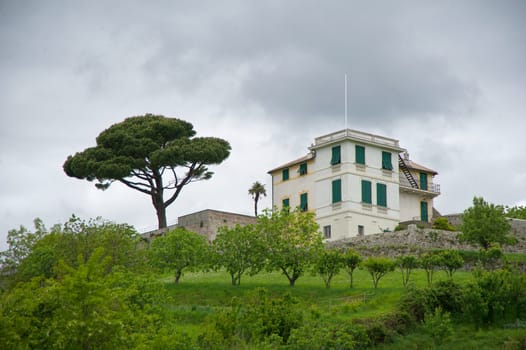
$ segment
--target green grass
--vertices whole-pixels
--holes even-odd
[[[491,350],[500,349],[504,350],[521,349],[526,349],[526,329],[487,329],[475,331],[474,328],[456,325],[452,335],[445,339],[435,339],[421,329],[418,329],[414,332],[405,336],[398,336],[394,338],[392,342],[380,345],[376,348],[384,350],[414,350],[418,349],[441,350],[459,349],[466,350]]]
[[[228,307],[235,296],[242,301],[255,289],[261,287],[267,289],[270,295],[278,296],[288,292],[298,299],[303,310],[315,309],[336,322],[343,319],[364,318],[378,317],[394,310],[404,291],[400,272],[396,271],[388,274],[380,280],[378,288],[374,289],[370,275],[366,271],[356,270],[354,274],[354,287],[350,288],[350,280],[347,273],[341,273],[334,277],[330,289],[326,289],[321,278],[308,273],[297,280],[295,287],[290,287],[286,278],[279,273],[261,273],[254,276],[243,276],[239,286],[232,286],[229,274],[223,271],[188,273],[183,276],[178,285],[174,284],[171,276],[164,277],[165,285],[173,300],[170,311],[183,326],[197,326],[205,321],[206,317],[214,312],[216,308]],[[417,286],[424,287],[427,283],[424,270],[414,270],[410,280]],[[471,272],[459,271],[454,276],[454,280],[463,283],[471,278]],[[435,274],[435,281],[447,278],[444,272],[438,270]]]
[[[320,277],[308,273],[297,280],[295,287],[290,287],[286,278],[278,272],[263,273],[253,276],[243,276],[239,286],[232,286],[229,274],[223,271],[187,273],[182,277],[178,285],[174,284],[172,276],[164,276],[165,286],[171,297],[172,303],[168,310],[177,321],[179,330],[183,331],[195,338],[202,332],[207,317],[213,314],[216,310],[230,306],[233,297],[239,299],[241,303],[257,288],[266,288],[270,294],[277,297],[289,292],[299,300],[300,306],[306,314],[314,310],[326,321],[335,324],[345,321],[371,319],[388,314],[396,309],[399,301],[405,290],[402,284],[401,274],[398,270],[388,274],[380,280],[378,289],[374,289],[370,275],[366,271],[356,270],[354,276],[354,288],[349,288],[349,276],[343,272],[334,277],[330,289],[326,289]],[[462,325],[455,325],[453,334],[450,338],[437,340],[426,333],[422,327],[418,327],[411,333],[405,336],[396,336],[390,343],[382,344],[381,349],[522,349],[526,344],[526,329],[494,329],[481,331]],[[422,270],[414,270],[409,281],[418,287],[427,287],[426,273]],[[473,278],[470,271],[457,271],[452,278],[463,285]],[[435,271],[434,282],[447,279],[445,272]]]

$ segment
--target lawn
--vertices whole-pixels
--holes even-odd
[[[298,280],[295,287],[290,287],[286,278],[277,272],[260,274],[253,276],[243,276],[239,286],[232,286],[229,274],[224,271],[186,273],[181,279],[179,284],[174,284],[172,276],[165,275],[163,279],[172,301],[169,310],[179,325],[179,329],[194,337],[201,333],[207,317],[219,309],[228,307],[234,297],[242,302],[257,288],[266,288],[270,294],[278,297],[288,292],[298,299],[302,310],[306,313],[315,310],[327,321],[336,324],[343,321],[371,319],[388,314],[396,309],[399,300],[405,290],[402,284],[401,274],[398,270],[388,274],[380,280],[378,289],[374,289],[370,275],[366,271],[358,269],[354,275],[354,288],[349,287],[349,276],[343,272],[334,277],[330,289],[325,288],[322,279],[318,276],[307,273]],[[408,335],[396,336],[389,342],[378,347],[384,349],[523,349],[526,341],[524,325],[518,328],[488,329],[476,331],[473,327],[454,323],[454,332],[446,338],[440,340],[428,334],[423,327],[418,327]],[[410,282],[419,287],[426,287],[427,283],[425,271],[419,269],[413,271]],[[463,285],[473,278],[470,271],[457,271],[452,278]],[[445,272],[437,271],[434,278],[434,282],[447,279]]]
[[[187,273],[182,277],[179,284],[174,284],[171,276],[164,277],[166,287],[172,297],[173,303],[170,308],[181,327],[180,329],[194,335],[198,333],[207,316],[211,314],[218,308],[228,307],[235,296],[242,301],[255,289],[260,287],[267,289],[271,295],[279,296],[289,292],[299,300],[301,308],[307,312],[314,309],[324,317],[334,322],[342,320],[373,318],[389,313],[395,309],[400,298],[404,291],[400,272],[396,271],[388,274],[380,280],[378,288],[374,289],[370,275],[365,271],[357,269],[354,274],[354,287],[350,288],[350,280],[348,274],[343,272],[334,277],[330,289],[325,288],[321,277],[308,273],[297,280],[296,287],[290,287],[286,278],[277,272],[269,273],[261,273],[254,276],[243,276],[239,286],[231,286],[229,274],[223,271]],[[426,276],[424,270],[415,270],[411,276],[411,280],[416,286],[423,287],[427,285]],[[454,280],[463,283],[471,278],[471,272],[459,271],[454,276]],[[435,273],[435,281],[447,278],[445,272],[439,271]]]

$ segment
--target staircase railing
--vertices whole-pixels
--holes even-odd
[[[399,161],[399,167],[409,182],[412,188],[419,189],[419,186],[416,180],[411,173],[408,168],[407,165],[404,160],[400,155],[398,155]]]

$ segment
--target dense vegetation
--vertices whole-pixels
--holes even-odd
[[[351,250],[328,249],[322,244],[313,214],[292,210],[265,212],[254,226],[222,228],[213,244],[207,244],[204,239],[183,229],[174,230],[150,243],[146,242],[130,226],[106,222],[100,219],[85,222],[75,217],[65,224],[48,229],[37,219],[34,231],[23,228],[9,232],[10,249],[1,255],[3,270],[0,297],[0,349],[276,349],[300,349],[433,348],[522,349],[526,344],[526,276],[516,268],[526,261],[525,254],[505,255],[495,242],[477,252],[465,252],[453,250],[430,251],[420,256],[404,255],[395,259],[379,256],[366,258]],[[464,268],[466,260],[474,267],[469,271]]]

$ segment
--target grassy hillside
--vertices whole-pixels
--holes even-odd
[[[397,271],[388,274],[380,281],[378,289],[374,290],[369,274],[362,270],[355,270],[354,288],[349,289],[349,276],[345,273],[340,273],[334,279],[330,289],[325,288],[320,277],[308,274],[300,278],[294,288],[289,287],[286,278],[278,273],[262,273],[255,276],[243,276],[240,286],[231,287],[229,275],[225,272],[187,273],[178,285],[174,284],[171,275],[164,278],[165,286],[172,298],[171,313],[177,320],[181,331],[187,332],[193,339],[203,331],[203,326],[209,318],[220,310],[228,309],[233,297],[243,305],[254,290],[260,287],[267,289],[270,295],[277,298],[285,293],[289,292],[299,300],[299,306],[305,315],[315,313],[328,324],[339,324],[347,322],[362,323],[376,320],[390,314],[394,313],[405,290],[402,285],[401,274]],[[394,334],[380,348],[387,349],[520,349],[526,341],[526,330],[522,324],[519,329],[514,329],[512,324],[507,329],[499,328],[477,331],[474,327],[463,325],[453,319],[453,332],[442,339],[438,339],[422,327],[417,327],[402,336]],[[427,287],[424,270],[415,270],[410,278],[416,287]],[[464,284],[473,279],[472,272],[460,271],[454,275],[454,281]],[[448,279],[444,272],[440,271],[435,274],[435,282]]]

